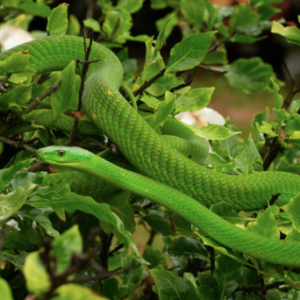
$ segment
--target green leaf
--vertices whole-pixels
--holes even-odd
[[[280,89],[279,85],[275,82],[273,78],[271,78],[272,83],[273,87],[274,99],[274,107],[277,108],[281,108],[283,104],[283,99],[282,95],[279,94],[279,89]]]
[[[12,215],[23,206],[26,201],[32,190],[36,188],[36,185],[28,182],[25,188],[21,187],[19,187],[14,191],[8,194],[4,195],[5,194],[0,194],[0,221],[4,221]]]
[[[280,23],[273,21],[272,27],[271,30],[272,33],[278,34],[282,36],[286,39],[288,43],[292,43],[297,45],[300,46],[300,29],[296,27],[292,26],[285,27],[280,24]]]
[[[80,285],[74,284],[66,284],[60,286],[56,289],[55,293],[59,294],[58,295],[51,298],[51,300],[110,300],[102,296],[98,295],[97,294],[97,293],[90,289],[86,287]]]
[[[172,231],[170,221],[156,212],[154,211],[150,211],[152,212],[148,212],[146,216],[143,218],[150,226],[151,227],[159,232],[163,235],[167,236],[170,235],[174,235],[174,232]]]
[[[55,237],[59,236],[59,232],[53,228],[52,224],[48,217],[49,211],[50,210],[42,210],[32,207],[28,205],[25,205],[16,213],[24,218],[26,217],[35,221],[43,227],[48,235]]]
[[[33,2],[32,0],[28,0],[18,4],[18,8],[23,10],[27,13],[32,14],[36,16],[42,17],[46,18],[47,17],[51,14],[51,10],[49,6],[41,2]]]
[[[105,203],[109,205],[112,211],[121,219],[125,226],[130,232],[134,232],[135,231],[136,223],[134,217],[134,212],[130,205],[130,195],[131,193],[123,191],[118,191],[106,197],[105,198]]]
[[[162,101],[160,101],[156,98],[146,94],[143,94],[142,98],[140,100],[146,104],[147,104],[148,107],[156,109],[161,102]]]
[[[155,55],[155,49],[152,45],[153,41],[153,36],[152,38],[145,42],[146,48],[146,56],[143,71],[141,75],[142,79],[145,80],[149,80],[162,70],[164,69],[165,65],[163,60],[159,52]]]
[[[166,100],[161,102],[158,106],[155,114],[150,116],[146,118],[145,119],[151,127],[155,129],[156,128],[160,125],[162,125],[169,115],[170,115],[174,108],[175,102],[174,95],[170,92],[166,92],[165,98]]]
[[[90,18],[83,21],[85,27],[92,29],[95,32],[100,32],[101,30],[99,22],[92,18]]]
[[[167,14],[162,18],[157,21],[156,20],[156,25],[158,32],[162,32],[163,28],[164,28],[164,39],[166,40],[172,32],[175,26],[177,26],[179,22],[178,17],[177,19],[178,11],[176,10],[169,14]]]
[[[150,269],[151,268],[155,268],[161,262],[163,255],[161,251],[153,249],[153,247],[146,244],[144,254],[143,256],[146,261],[151,264],[147,267]]]
[[[65,3],[62,3],[53,9],[50,16],[48,18],[47,30],[51,36],[63,35],[66,34],[68,27],[68,8],[69,4]]]
[[[255,12],[252,7],[253,6],[243,4],[239,3],[241,4],[235,6],[234,11],[232,15],[229,23],[229,27],[233,29],[236,29],[240,27],[249,27],[256,24],[259,20],[260,19],[260,15]]]
[[[256,162],[262,163],[262,159],[253,141],[251,134],[250,134],[248,139],[244,144],[242,148],[240,149],[235,158],[235,167],[240,170],[241,170],[243,174],[248,174],[253,173],[254,169],[253,168],[253,164]]]
[[[264,90],[272,92],[274,90],[270,88],[270,78],[276,78],[271,65],[264,63],[261,58],[257,57],[247,59],[239,59],[230,65],[221,68],[229,72],[224,75],[230,84],[231,86],[242,89],[245,93],[251,93],[257,91]]]
[[[30,56],[27,51],[22,51],[20,52],[16,52],[11,55],[6,59],[2,61],[0,61],[0,75],[4,76],[8,74],[17,73],[23,71],[26,66],[28,65]]]
[[[220,255],[216,260],[216,268],[214,272],[214,275],[218,283],[218,288],[219,298],[220,300],[224,299],[224,295],[227,293],[232,293],[239,285],[240,280],[241,282],[242,276],[242,265],[238,262],[235,260],[230,258],[230,257],[224,255]]]
[[[159,97],[165,94],[166,90],[165,86],[159,83],[153,83],[150,87],[145,90],[151,95],[155,97]]]
[[[273,209],[272,207],[268,207],[265,212],[261,215],[252,223],[248,225],[248,228],[252,230],[251,231],[260,235],[265,236],[272,239],[279,239],[280,237],[280,233],[277,224],[276,220],[272,211]]]
[[[167,65],[166,74],[172,72],[177,72],[186,70],[191,69],[200,64],[206,55],[207,52],[212,39],[214,36],[214,31],[209,33],[204,33],[194,34],[190,35],[180,42],[174,46],[171,50],[170,57]]]
[[[119,0],[117,6],[118,9],[123,9],[132,14],[140,10],[143,4],[144,0]]]
[[[210,209],[216,214],[231,223],[234,224],[237,222],[245,222],[245,218],[239,215],[229,203],[223,201],[216,204],[213,204]]]
[[[0,278],[0,285],[1,295],[2,299],[9,300],[13,300],[13,298],[11,290],[9,285],[8,284],[4,279]]]
[[[174,88],[185,84],[185,82],[182,77],[177,77],[173,74],[166,74],[156,80],[155,83],[159,83],[165,86],[166,90],[169,91]]]
[[[200,27],[203,19],[206,4],[204,0],[182,0],[180,1],[181,11],[182,13],[187,20],[188,21],[199,26],[200,24]]]
[[[300,232],[300,216],[299,212],[300,198],[300,194],[296,195],[298,196],[293,197],[288,205],[286,206],[285,211],[288,215],[292,222],[294,228]]]
[[[67,67],[62,71],[60,75],[61,83],[60,87],[52,93],[51,92],[50,100],[53,111],[53,122],[62,114],[72,107],[74,102],[77,101],[79,95],[80,81],[80,76],[75,73],[76,64],[75,61],[71,61]]]
[[[153,269],[149,271],[152,275],[156,284],[157,291],[155,291],[159,296],[159,300],[185,300],[198,299],[196,292],[191,282],[187,279],[178,276],[173,272],[162,269]]]
[[[81,27],[80,22],[78,20],[75,15],[70,14],[69,19],[69,24],[67,34],[70,35],[78,36],[80,35]]]
[[[200,284],[199,288],[200,299],[203,300],[213,300],[217,299],[217,283],[215,278],[212,274],[201,272],[203,273],[198,273],[198,280]]]
[[[202,137],[206,139],[213,140],[224,140],[235,135],[239,134],[241,132],[233,132],[229,129],[223,126],[219,125],[212,124],[201,128],[193,126],[189,126],[187,125],[197,136]]]
[[[17,268],[21,270],[23,270],[23,268],[27,254],[24,252],[23,252],[19,254],[11,254],[15,252],[13,251],[3,251],[3,249],[0,253],[0,262],[8,262],[15,266]]]
[[[163,44],[165,40],[165,29],[168,22],[169,22],[173,15],[170,15],[169,17],[164,24],[161,30],[162,31],[160,31],[155,44],[154,54],[152,55],[156,56],[158,52],[159,51],[160,51],[163,46]]]
[[[56,237],[52,243],[53,248],[56,259],[57,267],[56,271],[58,274],[62,273],[71,265],[72,257],[75,254],[82,253],[83,243],[82,238],[78,229],[78,225],[74,225],[73,227],[66,231],[60,236]]]
[[[24,275],[26,279],[26,284],[28,291],[33,293],[36,295],[40,295],[47,292],[51,286],[51,280],[49,274],[48,274],[44,265],[40,257],[40,253],[36,251],[29,254],[26,259],[23,271]]]
[[[277,137],[278,135],[274,132],[273,127],[269,122],[263,121],[262,120],[262,125],[260,125],[257,121],[255,124],[257,129],[262,132],[270,136],[271,137]]]
[[[168,251],[171,256],[173,256],[185,258],[197,258],[209,262],[208,256],[208,252],[201,242],[198,241],[198,240],[183,236],[176,239],[172,240],[168,248]]]
[[[102,203],[98,203],[94,201],[91,197],[83,196],[78,195],[74,193],[70,193],[68,188],[64,188],[58,193],[53,193],[43,194],[39,195],[39,190],[35,196],[31,198],[28,204],[33,205],[39,207],[52,207],[55,211],[59,211],[61,212],[65,211],[69,213],[72,213],[78,210],[82,211],[88,214],[92,214],[102,222],[110,225],[114,230],[115,234],[123,237],[127,244],[132,247],[135,252],[139,255],[138,251],[135,244],[133,242],[129,233],[126,229],[123,223],[110,209],[109,205]]]
[[[191,110],[196,111],[204,108],[209,104],[214,88],[196,88],[181,95],[177,98],[175,103],[176,107],[176,113],[189,111]]]

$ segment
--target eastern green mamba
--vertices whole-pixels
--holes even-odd
[[[89,60],[101,59],[89,66],[83,97],[84,110],[95,125],[113,142],[132,165],[141,173],[160,182],[156,183],[152,180],[130,174],[123,177],[138,179],[137,183],[130,183],[132,192],[143,195],[148,195],[144,190],[141,194],[142,187],[153,191],[158,186],[162,195],[171,194],[175,197],[163,199],[154,194],[151,199],[168,207],[178,213],[182,213],[187,218],[217,240],[234,249],[261,259],[274,263],[292,266],[300,266],[300,244],[273,241],[238,229],[213,214],[191,198],[196,200],[208,207],[214,203],[225,201],[231,204],[237,211],[255,209],[263,207],[276,195],[280,195],[274,203],[279,206],[287,204],[291,198],[300,191],[300,176],[282,172],[262,172],[244,176],[234,176],[213,172],[186,158],[167,144],[145,121],[120,93],[119,88],[122,78],[122,67],[117,57],[109,50],[99,44],[94,43]],[[28,50],[30,57],[30,67],[36,70],[40,74],[47,72],[63,70],[72,60],[84,60],[85,56],[82,44],[82,38],[70,36],[57,36],[34,41],[14,48],[1,54],[0,60],[4,60],[14,52]],[[84,155],[80,160],[85,163],[85,155],[96,161],[93,156],[82,150]],[[101,177],[100,172],[84,170],[83,171]],[[134,190],[135,186],[140,180],[139,190]],[[119,168],[111,170],[112,174],[118,173]],[[113,184],[117,183],[110,178],[106,180]],[[69,167],[76,169],[75,164],[70,163]],[[174,188],[183,193],[176,192],[167,186]]]

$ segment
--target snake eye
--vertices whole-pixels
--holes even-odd
[[[65,152],[64,150],[59,150],[58,153],[59,156],[64,156]]]

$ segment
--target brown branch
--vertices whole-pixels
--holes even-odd
[[[207,66],[199,65],[197,67],[211,72],[220,73],[224,75],[228,73],[228,71],[224,70],[213,69],[213,68]]]
[[[277,288],[282,285],[285,285],[285,282],[275,282],[275,283],[267,285],[261,284],[263,285],[257,285],[243,286],[239,287],[234,291],[242,291],[247,293],[256,292],[261,292],[262,294],[266,294],[267,291],[271,289]]]
[[[154,82],[159,78],[164,75],[164,73],[166,69],[164,69],[162,70],[149,80],[144,82],[144,84],[136,90],[134,92],[133,90],[133,95],[136,96],[140,94]]]
[[[0,253],[1,253],[3,245],[5,234],[6,226],[6,222],[4,221],[0,223],[2,224],[0,235]]]
[[[234,32],[231,32],[229,36],[223,40],[213,46],[208,50],[207,55],[211,53],[212,52],[216,51],[221,45],[225,43],[230,39],[236,34],[236,31],[232,31]]]
[[[88,61],[91,50],[93,39],[93,33],[90,34],[90,39],[88,49],[86,43],[86,39],[84,36],[83,43],[85,56],[85,60],[83,61],[77,61],[77,64],[81,63],[83,65],[81,77],[81,83],[79,91],[79,95],[77,111],[81,111],[82,103],[82,99],[84,88],[84,84],[89,64],[92,63],[100,61],[97,59],[92,61]],[[77,129],[79,121],[76,117],[68,141],[64,144],[69,145],[73,143],[76,137],[77,133]]]
[[[41,104],[43,100],[53,92],[59,88],[61,84],[61,81],[54,83],[50,88],[43,93],[41,97],[37,97],[28,107],[19,114],[21,116],[27,114],[33,110],[36,107],[40,104]]]
[[[13,147],[17,149],[26,150],[32,153],[36,153],[37,149],[36,149],[32,147],[22,143],[3,136],[0,136],[0,141]]]
[[[5,78],[1,81],[0,82],[0,91],[3,93],[5,93],[9,91],[5,88],[5,84],[11,76],[13,74],[7,74]]]

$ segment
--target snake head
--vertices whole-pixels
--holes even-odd
[[[88,157],[85,156],[88,156],[89,152],[83,149],[78,147],[56,146],[52,146],[48,147],[42,148],[36,151],[37,159],[44,163],[56,166],[65,167],[71,166],[74,167],[77,165],[83,164],[84,160]]]

